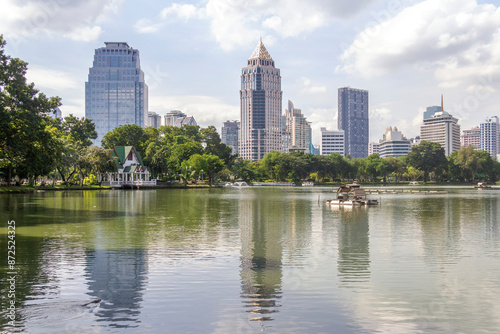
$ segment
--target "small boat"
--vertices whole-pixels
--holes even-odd
[[[416,185],[419,185],[419,182],[417,181],[412,181],[408,184],[414,186]]]
[[[312,182],[303,182],[302,185],[303,187],[307,187],[314,186],[314,183]]]
[[[475,188],[480,189],[491,189],[491,186],[487,185],[487,183],[483,182],[479,182],[475,187]]]
[[[327,200],[327,204],[332,205],[357,206],[367,205],[378,205],[378,200],[371,199],[367,199],[365,190],[356,182],[344,185],[340,187],[337,191],[337,198],[333,199]]]

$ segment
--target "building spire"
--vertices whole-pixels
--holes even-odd
[[[262,58],[260,59],[271,60],[273,59],[271,57],[264,45],[262,41],[262,37],[260,37],[260,41],[256,48],[253,52],[249,59]]]
[[[441,94],[441,111],[444,111],[443,96],[443,94]]]

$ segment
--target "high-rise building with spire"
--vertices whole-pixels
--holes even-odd
[[[282,107],[282,98],[280,70],[276,68],[274,62],[261,40],[247,62],[247,66],[242,68],[240,98],[240,137],[239,154],[243,159],[252,160],[259,160],[263,158],[265,154],[271,151],[280,151],[282,144],[282,117],[281,113]]]
[[[105,42],[105,46],[95,50],[93,65],[89,70],[88,80],[85,84],[85,117],[93,120],[98,136],[94,143],[99,146],[104,135],[119,126],[127,124],[134,124],[144,127],[147,123],[148,113],[148,88],[144,79],[144,73],[140,67],[139,50],[131,48],[126,42]]]
[[[439,143],[443,148],[447,157],[455,151],[460,150],[460,125],[458,125],[458,119],[454,117],[444,110],[443,97],[441,97],[441,110],[433,114],[429,119],[424,119],[420,130],[421,136],[420,134],[421,141],[427,141]]]

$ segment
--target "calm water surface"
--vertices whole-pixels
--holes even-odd
[[[331,188],[269,188],[250,187],[239,189],[49,192],[24,195],[0,195],[1,241],[1,295],[0,328],[15,332],[42,333],[426,333],[500,333],[500,189],[481,191],[469,188],[443,188],[447,194],[405,194],[373,195],[382,201],[379,207],[331,208],[324,201],[333,197]],[[16,221],[16,328],[9,327],[6,309],[8,305],[7,223],[10,219]]]

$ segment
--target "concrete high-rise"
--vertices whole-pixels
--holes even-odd
[[[229,121],[229,120],[225,122],[224,121],[221,133],[221,142],[232,148],[232,153],[233,155],[238,153],[239,137],[240,122],[238,121]]]
[[[380,158],[395,157],[393,158],[404,156],[408,154],[411,150],[411,145],[410,141],[406,139],[403,135],[401,131],[398,131],[397,127],[388,127],[385,132],[382,139],[379,143],[379,152]]]
[[[338,130],[344,130],[345,136],[345,155],[349,154],[352,158],[366,158],[368,155],[369,129],[369,109],[368,91],[348,87],[338,88]]]
[[[441,111],[435,113],[429,118],[423,120],[423,124],[420,131],[421,135],[420,136],[421,141],[429,141],[439,143],[444,149],[446,157],[452,154],[451,153],[460,149],[460,125],[458,125],[458,119],[443,110],[443,101],[441,107]]]
[[[149,111],[147,114],[147,121],[145,126],[150,126],[157,129],[161,127],[161,115],[160,115],[155,112]]]
[[[475,150],[479,150],[480,146],[481,130],[479,126],[477,126],[467,130],[463,130],[460,138],[461,142],[461,146],[463,146],[467,147],[471,145],[473,146]]]
[[[95,50],[93,65],[89,70],[88,80],[85,84],[85,116],[94,122],[98,136],[95,141],[95,145],[100,145],[103,136],[117,127],[126,124],[134,124],[144,127],[147,122],[148,100],[148,87],[145,82],[143,72],[140,67],[139,50],[131,48],[126,42],[105,42],[105,46]]]
[[[480,124],[480,148],[481,150],[489,152],[492,157],[496,159],[498,154],[500,154],[500,126],[499,119],[496,115],[487,119],[486,118],[486,122]]]
[[[286,130],[290,135],[290,145],[289,149],[302,151],[306,153],[310,153],[309,147],[311,142],[312,130],[310,124],[301,112],[301,109],[296,109],[291,101],[289,99],[288,104],[288,109],[285,110],[286,126]]]
[[[280,151],[282,147],[282,98],[280,70],[276,68],[274,62],[261,40],[247,62],[247,66],[242,68],[240,98],[240,140],[239,151],[241,158],[249,160],[259,160],[263,158],[265,154],[271,151]]]
[[[321,148],[320,155],[329,155],[333,153],[338,153],[345,157],[345,143],[344,139],[345,139],[343,130],[330,131],[323,127],[321,129]]]

